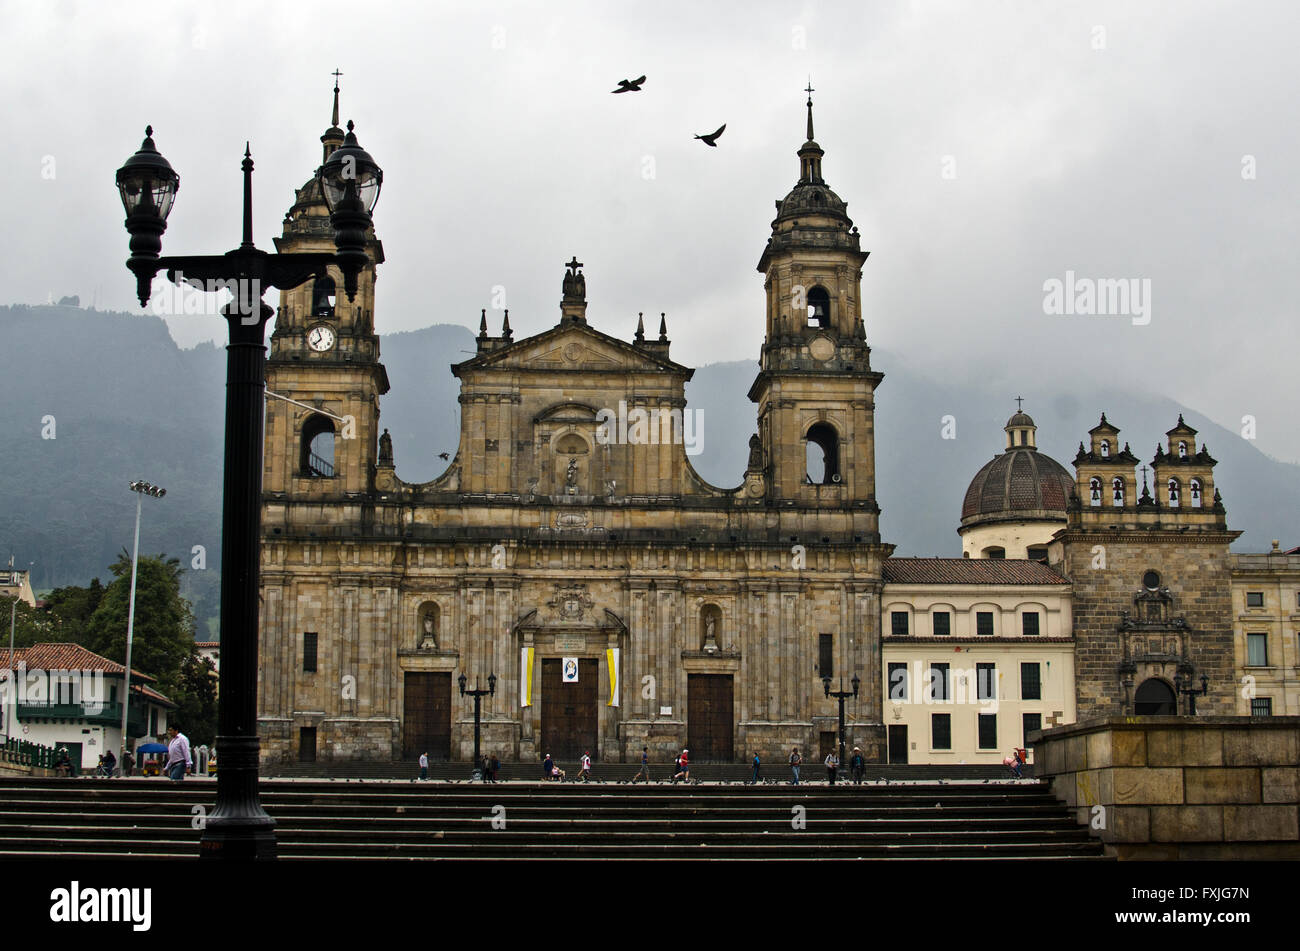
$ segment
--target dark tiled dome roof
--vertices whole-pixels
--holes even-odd
[[[1032,447],[1017,446],[995,457],[980,469],[970,484],[962,508],[962,527],[989,521],[1030,518],[1065,519],[1067,501],[1075,482],[1073,476],[1059,463]]]

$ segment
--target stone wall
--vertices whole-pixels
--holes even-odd
[[[1096,719],[1032,734],[1037,776],[1049,780],[1053,793],[1076,811],[1077,818],[1105,842],[1107,853],[1126,860],[1213,860],[1300,859],[1300,717],[1206,717],[1117,717]]]
[[[1104,533],[1071,529],[1060,539],[1055,566],[1071,580],[1073,596],[1072,612],[1075,643],[1075,676],[1078,716],[1085,718],[1133,714],[1119,668],[1127,656],[1137,667],[1131,678],[1135,686],[1151,676],[1171,683],[1181,657],[1195,666],[1195,677],[1208,676],[1209,694],[1196,700],[1200,714],[1236,714],[1236,674],[1234,662],[1231,593],[1232,558],[1228,549],[1234,533],[1141,531]],[[1154,570],[1171,597],[1167,623],[1122,631],[1123,611],[1135,620],[1139,614],[1134,595],[1142,589],[1144,573]]]

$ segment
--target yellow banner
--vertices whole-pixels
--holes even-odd
[[[608,706],[619,707],[618,681],[619,675],[619,658],[620,650],[616,648],[607,648],[607,664],[609,672],[610,696]]]

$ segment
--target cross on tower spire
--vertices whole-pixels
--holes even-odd
[[[811,79],[809,75],[808,85],[805,90],[808,94],[807,105],[808,112],[807,119],[807,140],[812,141],[814,137],[813,129],[812,108],[811,93],[816,90],[811,86]]]
[[[332,127],[338,128],[339,122],[339,84],[338,80],[342,73],[336,68],[332,75],[336,78],[333,91],[334,95],[332,118]]]
[[[1023,398],[1019,396],[1015,398],[1017,402],[1018,406],[1018,411],[1021,411],[1022,409]]]

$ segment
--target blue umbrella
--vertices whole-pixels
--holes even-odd
[[[164,753],[168,751],[167,747],[158,743],[146,743],[137,747],[137,752],[146,754],[155,753]]]

